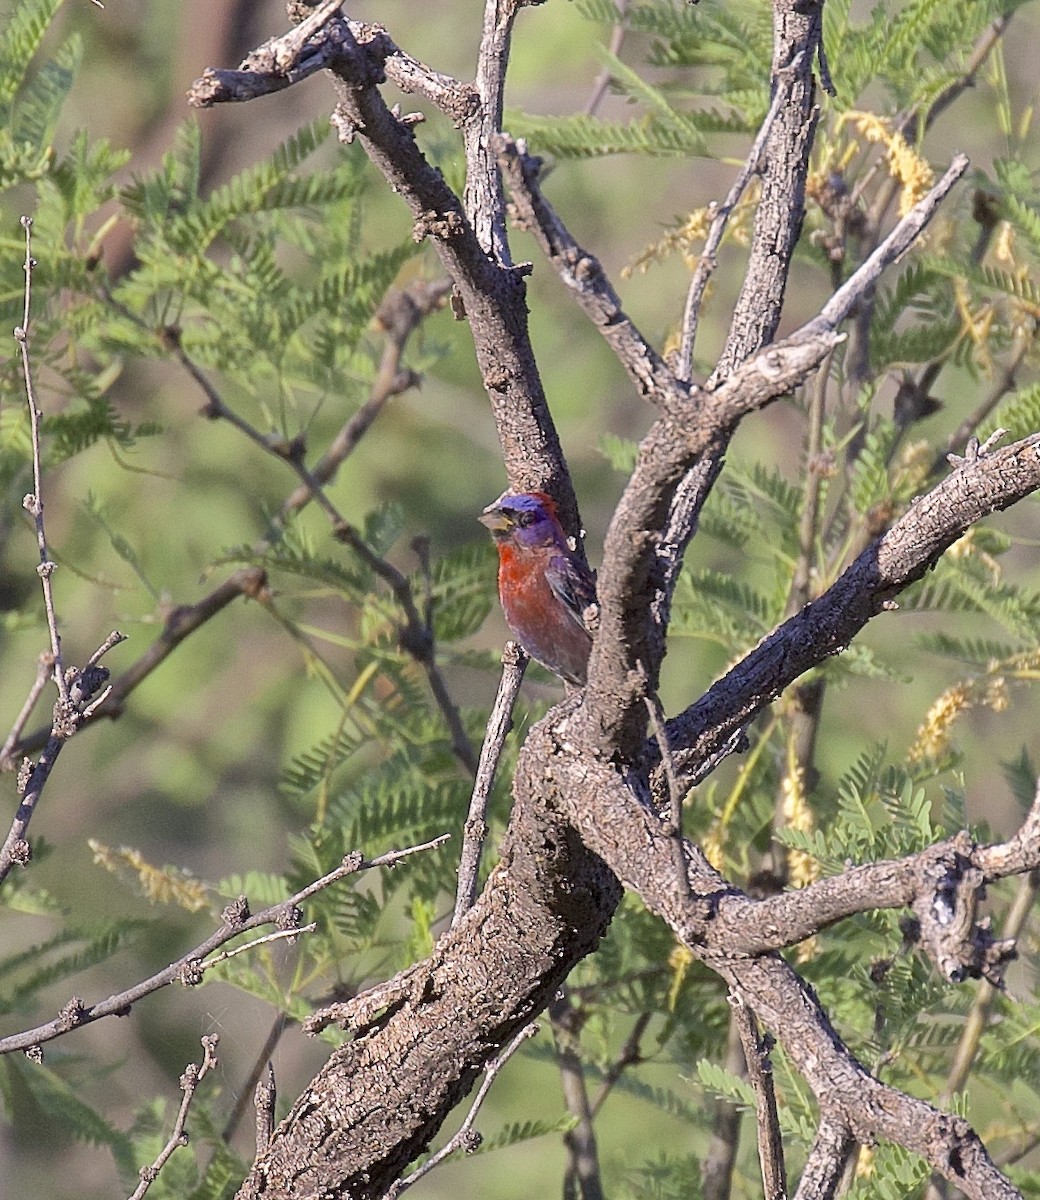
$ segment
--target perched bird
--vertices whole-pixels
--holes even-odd
[[[595,580],[579,556],[570,548],[551,497],[541,492],[511,494],[506,492],[484,510],[479,520],[492,532],[499,555],[498,592],[508,626],[528,655],[571,684],[585,686],[592,639],[583,615],[596,601]]]

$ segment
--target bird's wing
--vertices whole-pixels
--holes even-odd
[[[584,611],[597,600],[594,577],[571,559],[565,555],[557,553],[551,557],[545,571],[546,579],[552,591],[562,602],[581,627],[586,628],[583,616]]]

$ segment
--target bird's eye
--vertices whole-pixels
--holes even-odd
[[[533,524],[536,518],[534,513],[525,511],[520,513],[517,518],[516,523],[522,528],[526,528]]]

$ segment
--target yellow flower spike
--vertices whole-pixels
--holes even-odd
[[[92,838],[87,840],[94,857],[94,862],[117,876],[129,874],[133,876],[141,893],[152,903],[171,904],[188,912],[199,912],[212,906],[212,895],[209,887],[180,868],[168,866],[162,867],[149,863],[136,848],[126,846],[113,848]]]
[[[838,128],[847,123],[851,124],[864,141],[882,146],[885,150],[887,167],[891,176],[899,183],[901,188],[898,205],[899,215],[904,217],[934,184],[934,173],[931,167],[889,122],[871,113],[850,110],[839,118]]]
[[[788,768],[781,783],[782,813],[785,825],[790,828],[809,833],[815,826],[815,821],[805,793],[803,768],[793,761],[793,747],[789,747]],[[803,887],[818,878],[819,870],[818,865],[810,855],[800,850],[790,848],[787,852],[789,882],[794,887]]]
[[[667,1003],[669,1011],[674,1012],[676,1007],[683,983],[690,967],[695,960],[693,954],[687,947],[677,944],[669,955],[668,964],[672,971],[672,980],[669,990]]]
[[[910,763],[943,758],[950,750],[950,729],[960,713],[971,707],[968,685],[962,682],[951,686],[934,701],[917,733],[908,755]]]

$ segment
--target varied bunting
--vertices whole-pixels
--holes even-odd
[[[584,611],[596,602],[595,580],[580,557],[569,546],[552,498],[541,492],[511,494],[506,492],[485,509],[479,520],[492,532],[499,555],[498,591],[508,626],[528,655],[571,684],[585,686],[592,638],[583,618]]]

